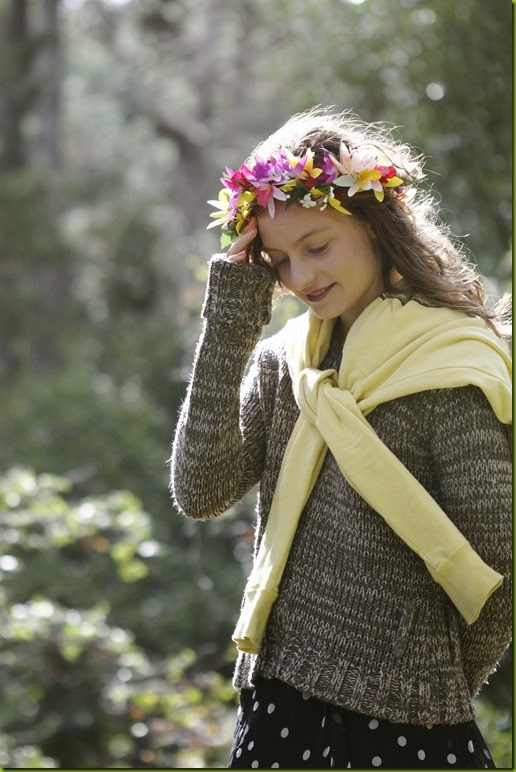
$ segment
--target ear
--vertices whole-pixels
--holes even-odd
[[[395,267],[392,267],[390,273],[390,280],[392,285],[395,285],[400,282],[403,278],[403,277],[398,271]]]

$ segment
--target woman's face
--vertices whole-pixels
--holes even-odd
[[[258,231],[265,251],[273,262],[281,284],[310,307],[320,319],[340,318],[345,334],[367,305],[384,291],[381,262],[375,251],[368,227],[357,220],[353,215],[348,216],[328,208],[322,211],[318,208],[308,210],[297,204],[288,207],[277,205],[274,219],[265,212],[258,216]]]

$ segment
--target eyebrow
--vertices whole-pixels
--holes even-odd
[[[315,228],[307,232],[294,242],[294,247],[299,245],[310,237],[317,234],[321,233],[329,229],[329,226],[320,226],[322,227]],[[263,250],[267,252],[282,252],[283,250],[278,249],[274,248],[270,248],[263,245]]]

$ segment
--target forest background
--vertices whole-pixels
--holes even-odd
[[[253,495],[219,520],[200,525],[178,516],[169,500],[167,463],[178,407],[184,394],[200,319],[207,260],[218,247],[218,234],[205,230],[210,212],[205,200],[216,197],[223,168],[240,164],[251,148],[293,113],[319,103],[353,108],[362,118],[400,125],[402,137],[428,154],[428,183],[440,197],[444,218],[472,251],[493,295],[509,288],[511,271],[512,3],[506,0],[120,0],[0,0],[0,510],[0,766],[16,768],[176,768],[225,766],[236,704],[230,681],[235,652],[229,641],[251,555]],[[478,718],[499,767],[511,767],[511,660],[509,655],[477,701]],[[288,297],[277,306],[269,334],[294,310]]]

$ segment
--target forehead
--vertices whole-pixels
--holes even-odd
[[[258,230],[264,246],[273,249],[285,249],[304,237],[308,238],[313,234],[314,238],[327,232],[333,231],[354,230],[357,225],[352,222],[352,217],[335,211],[329,207],[322,211],[317,207],[309,208],[304,207],[296,203],[287,208],[284,204],[276,205],[274,219],[266,211],[257,216]]]

